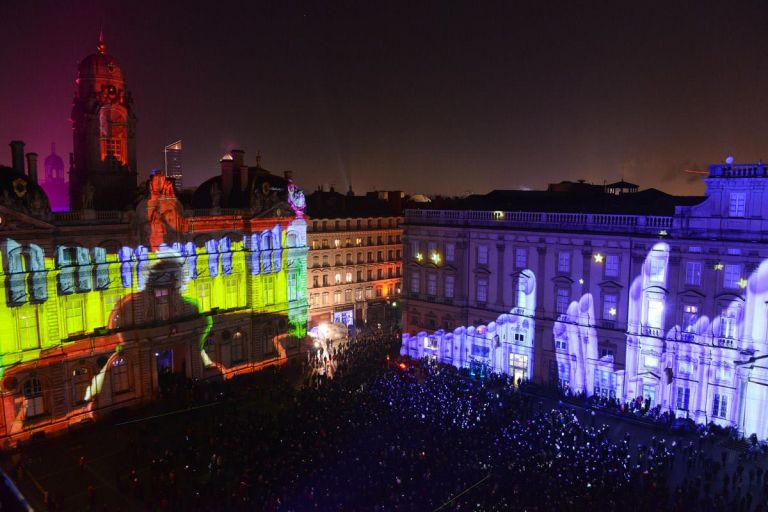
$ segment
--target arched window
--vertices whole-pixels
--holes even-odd
[[[12,239],[8,239],[6,243],[7,263],[8,266],[7,270],[9,275],[9,302],[14,305],[24,304],[27,300],[27,295],[25,281],[26,262],[23,253],[22,246]]]
[[[129,365],[126,359],[122,357],[118,357],[113,360],[111,371],[112,390],[114,394],[126,392],[130,390]]]
[[[236,331],[233,336],[231,346],[231,359],[232,363],[236,363],[240,362],[244,360],[243,348],[244,344],[243,335],[241,331]]]
[[[40,380],[36,378],[31,378],[24,383],[23,390],[25,409],[25,418],[31,418],[45,414],[45,405],[42,385]]]

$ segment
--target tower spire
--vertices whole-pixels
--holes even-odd
[[[106,52],[106,46],[104,41],[103,30],[100,30],[99,39],[97,46],[97,52],[101,54],[107,53]]]

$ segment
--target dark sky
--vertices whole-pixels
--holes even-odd
[[[44,157],[55,140],[62,155],[72,150],[69,117],[77,62],[94,51],[100,27],[104,29],[108,51],[120,61],[136,103],[140,173],[162,165],[162,146],[180,138],[184,140],[186,182],[194,185],[218,171],[218,160],[227,149],[242,148],[250,165],[260,149],[263,166],[275,172],[292,169],[300,186],[309,190],[327,182],[344,191],[351,179],[357,193],[374,188],[430,193],[484,192],[495,188],[544,187],[548,182],[582,178],[598,183],[622,178],[675,193],[696,194],[704,190],[697,177],[681,173],[684,168],[702,168],[732,153],[741,162],[768,156],[768,54],[768,3],[646,1],[404,2],[256,2],[84,1],[0,0],[0,143],[19,138]],[[10,150],[0,150],[0,162],[10,164]]]

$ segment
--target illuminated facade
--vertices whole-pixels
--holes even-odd
[[[288,180],[270,175],[269,180],[275,190],[273,209],[185,209],[177,199],[171,182],[159,174],[149,181],[144,197],[133,211],[88,211],[64,213],[34,212],[0,206],[0,258],[2,265],[0,284],[5,291],[0,308],[0,381],[2,388],[0,436],[8,440],[23,439],[40,432],[53,432],[155,399],[169,375],[194,379],[229,378],[298,356],[307,321],[306,282],[306,225],[303,219],[303,193]],[[24,194],[38,190],[28,178],[15,177],[25,181]],[[10,176],[12,169],[0,168]]]
[[[399,319],[399,301],[402,277],[402,217],[396,202],[393,206],[387,196],[397,192],[385,193],[383,197],[343,195],[332,192],[318,191],[309,196],[308,244],[309,248],[307,282],[310,307],[310,321],[314,326],[324,322],[334,322],[361,327],[365,325],[383,324],[394,325]]]
[[[126,88],[122,69],[114,58],[107,52],[104,38],[100,37],[95,54],[90,55],[81,61],[78,68],[77,89],[74,97],[71,118],[73,130],[73,158],[69,184],[70,208],[74,210],[110,210],[127,206],[134,198],[125,191],[133,191],[137,184],[137,176],[135,139],[136,117],[133,111],[132,97]],[[117,200],[124,204],[114,204]]]
[[[405,240],[406,246],[403,353],[418,357],[431,356],[454,365],[509,373],[516,380],[530,380],[626,401],[641,399],[701,423],[713,422],[768,439],[768,238],[767,167],[761,163],[737,165],[731,162],[711,166],[704,198],[671,197],[656,191],[574,197],[555,194],[496,192],[463,208],[406,210]],[[534,203],[541,207],[525,211],[520,207]],[[482,203],[499,209],[481,211]],[[637,212],[645,205],[647,215]]]

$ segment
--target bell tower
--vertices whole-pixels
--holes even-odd
[[[71,118],[73,130],[74,156],[69,185],[70,210],[93,209],[100,210],[121,209],[126,207],[137,184],[135,137],[136,118],[133,112],[131,95],[126,90],[122,69],[114,58],[107,53],[103,35],[99,36],[96,53],[88,56],[79,65]]]

